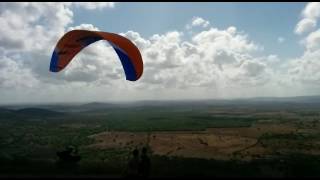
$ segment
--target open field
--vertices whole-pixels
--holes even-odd
[[[101,149],[124,148],[130,149],[131,148],[144,146],[148,144],[154,154],[158,155],[173,156],[225,160],[235,159],[244,160],[251,160],[257,158],[261,158],[288,152],[302,153],[309,154],[320,155],[320,137],[319,128],[310,129],[308,128],[299,128],[292,124],[287,123],[281,124],[261,124],[257,123],[251,127],[229,128],[210,128],[204,131],[171,131],[153,132],[149,133],[141,132],[136,133],[130,132],[119,132],[115,131],[99,133],[88,137],[95,139],[94,143],[87,147]]]

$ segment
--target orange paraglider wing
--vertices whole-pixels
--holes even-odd
[[[141,55],[139,49],[128,39],[122,36],[112,33],[96,31],[80,30],[73,30],[66,33],[59,41],[56,46],[52,55],[50,66],[50,71],[54,72],[58,72],[62,70],[70,63],[74,56],[87,46],[95,42],[100,40],[104,40],[108,41],[110,45],[114,48],[121,62],[125,72],[126,79],[130,81],[134,81],[138,80],[141,76],[143,72],[143,63]]]

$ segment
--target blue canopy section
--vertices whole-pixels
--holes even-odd
[[[57,49],[55,49],[52,55],[50,65],[50,71],[54,72],[58,72],[59,71],[58,66],[58,61],[59,57],[57,51]]]
[[[113,43],[109,42],[111,45],[115,50],[119,57],[125,72],[126,78],[128,80],[132,81],[136,81],[137,79],[137,77],[134,66],[131,59],[128,56],[124,51],[115,45]]]

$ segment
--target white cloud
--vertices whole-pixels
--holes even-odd
[[[199,26],[206,27],[211,23],[209,21],[202,19],[204,18],[198,17],[194,17],[192,21],[192,26]]]
[[[7,51],[11,51],[18,50],[19,52],[24,51],[42,51],[47,52],[51,51],[48,45],[54,44],[61,36],[65,32],[65,28],[73,22],[73,18],[72,3],[55,3],[51,2],[35,3],[17,3],[10,2],[1,4],[0,19],[0,43],[2,44],[1,48],[6,48]],[[80,2],[80,7],[100,8],[113,7],[113,3],[84,3]]]
[[[297,24],[296,33],[301,34],[305,32],[310,32],[301,41],[305,48],[305,50],[302,56],[293,59],[287,62],[289,63],[283,65],[286,71],[283,75],[283,80],[279,83],[292,89],[299,89],[305,93],[314,94],[318,93],[320,88],[320,75],[319,71],[320,65],[320,29],[312,31],[316,26],[318,18],[320,17],[320,2],[313,2],[307,4],[305,8],[303,9],[302,14],[303,19]],[[299,30],[299,25],[301,27]]]
[[[0,10],[0,74],[0,92],[3,96],[2,99],[13,102],[16,97],[17,101],[30,100],[35,100],[40,97],[39,101],[44,100],[51,93],[56,95],[59,91],[56,87],[62,85],[66,86],[64,92],[79,86],[79,83],[84,84],[96,79],[95,73],[92,73],[97,66],[101,66],[100,59],[94,59],[95,64],[87,63],[86,69],[81,72],[77,71],[77,65],[71,66],[67,71],[57,74],[49,72],[49,63],[52,51],[56,43],[63,33],[70,29],[69,26],[73,21],[72,3],[17,3],[10,2],[6,3],[1,3]],[[98,29],[91,25],[85,24],[74,28],[86,29]],[[86,52],[88,57],[96,52],[89,49]],[[107,73],[99,73],[96,76],[108,76]],[[81,59],[74,64],[82,64]],[[62,94],[60,99],[64,99],[66,95]],[[104,51],[106,47],[97,47]],[[96,84],[101,83],[98,80]],[[108,73],[112,72],[111,69]]]
[[[278,56],[274,55],[268,57],[266,62],[273,70],[274,75],[271,78],[271,87],[275,89],[283,96],[293,96],[310,95],[319,94],[320,86],[320,73],[317,72],[320,67],[319,61],[320,55],[320,30],[314,30],[317,24],[317,21],[320,16],[320,3],[308,3],[301,13],[301,20],[297,24],[295,29],[295,33],[301,35],[306,35],[300,42],[304,47],[305,49],[302,56],[290,59],[280,59]]]
[[[72,91],[75,97],[78,93],[83,99],[86,93],[99,98],[108,98],[103,94],[115,92],[122,94],[116,98],[128,98],[130,94],[136,97],[144,97],[159,98],[159,94],[166,94],[171,97],[176,93],[185,98],[190,96],[190,93],[194,93],[195,89],[211,94],[207,89],[211,89],[221,92],[227,92],[230,87],[235,87],[239,89],[239,94],[247,86],[255,86],[266,83],[268,79],[264,77],[267,71],[267,66],[254,58],[252,54],[261,49],[258,45],[249,40],[248,36],[237,31],[236,27],[231,26],[224,30],[214,28],[196,33],[190,41],[183,40],[184,32],[173,31],[162,34],[155,34],[149,38],[142,37],[138,32],[128,31],[120,34],[133,41],[141,51],[144,62],[144,72],[142,78],[136,83],[130,83],[125,80],[125,76],[120,62],[115,52],[107,43],[102,41],[93,44],[81,51],[69,65],[67,68],[59,73],[48,73],[48,62],[40,61],[40,59],[51,59],[46,54],[34,49],[26,49],[27,53],[31,54],[31,58],[29,63],[23,62],[25,68],[29,68],[31,76],[40,82],[38,88],[32,87],[38,90],[39,97],[45,97],[46,93],[56,96],[56,99],[65,99],[67,95],[72,96]],[[100,30],[91,24],[83,24],[73,27],[68,26],[72,20],[72,13],[69,13],[70,21],[61,24],[59,30],[63,32],[75,29]],[[46,44],[41,45],[52,48],[59,37],[55,36],[40,37],[47,38]],[[69,11],[69,5],[59,7],[63,10]],[[88,88],[95,92],[102,92],[99,94],[94,94],[90,93]],[[62,95],[58,87],[66,89]],[[8,45],[5,51],[14,49]],[[54,35],[55,29],[47,30]],[[85,93],[77,89],[87,89]],[[39,88],[42,84],[46,89]],[[100,91],[107,88],[107,92]],[[155,89],[157,92],[157,97],[155,97]],[[31,25],[29,30],[34,30]],[[32,23],[38,23],[37,19]],[[197,24],[207,25],[198,22]],[[39,14],[40,17],[45,15]],[[260,79],[264,79],[263,83]],[[124,95],[120,92],[128,94]],[[41,28],[48,28],[44,26]],[[90,99],[89,95],[86,96]]]
[[[309,32],[314,28],[316,27],[317,23],[317,18],[319,18],[320,16],[320,3],[318,2],[309,2],[303,10],[301,14],[302,14],[302,20],[300,20],[296,26],[295,31],[296,34],[302,34],[308,32]]]
[[[2,3],[3,11],[0,11],[0,40],[2,47],[6,49],[6,51],[13,51],[18,50],[19,52],[24,51],[43,51],[47,52],[50,51],[47,45],[54,42],[53,40],[57,39],[60,35],[64,33],[64,27],[71,23],[72,23],[73,13],[69,8],[68,4],[60,3],[14,3],[10,2],[8,3]]]
[[[305,86],[306,89],[309,89],[306,87],[310,86],[314,88],[313,89],[320,86],[320,71],[319,73],[320,63],[319,59],[320,55],[320,51],[318,50],[319,51],[309,52],[305,52],[305,54],[300,58],[295,59],[288,64],[288,74],[290,75],[290,79],[289,79],[291,83],[301,84]]]
[[[68,30],[69,31],[77,29],[78,30],[89,30],[94,31],[98,31],[100,30],[96,27],[95,27],[91,24],[80,24],[80,25],[73,27],[69,27]]]
[[[128,32],[124,33],[120,33],[120,35],[121,35],[128,38],[133,41],[134,41],[136,45],[139,49],[143,49],[149,46],[150,46],[150,42],[149,41],[142,38],[139,33],[132,31],[129,30]]]
[[[239,84],[242,85],[242,88],[246,86],[260,86],[266,84],[270,79],[271,72],[267,72],[267,68],[266,64],[263,63],[255,60],[249,60],[243,62],[240,67],[236,69],[234,74],[233,74],[229,77],[232,83],[231,87],[238,87],[235,85]]]
[[[315,31],[310,33],[304,40],[303,43],[305,46],[307,51],[312,51],[319,50],[320,44],[319,45],[320,41],[320,29],[319,29]]]
[[[302,34],[306,32],[311,31],[315,26],[316,28],[317,21],[314,19],[305,18],[298,22],[297,26],[296,24],[295,33],[297,34]]]
[[[302,12],[302,15],[305,17],[314,19],[320,17],[320,3],[318,2],[311,2],[309,3],[308,3]]]
[[[252,53],[260,50],[260,47],[248,39],[247,35],[237,32],[236,27],[230,27],[225,30],[219,30],[215,28],[210,28],[209,30],[200,32],[194,35],[191,41],[182,41],[183,32],[170,32],[163,35],[155,35],[148,39],[143,39],[136,31],[135,36],[126,36],[136,43],[140,41],[144,42],[149,46],[141,46],[145,67],[144,73],[141,79],[140,88],[145,89],[172,90],[176,89],[209,88],[215,89],[219,86],[227,89],[232,86],[236,86],[242,89],[245,86],[256,86],[258,81],[266,74],[267,65],[257,61],[252,57]],[[266,83],[269,79],[263,78],[262,84]],[[232,77],[241,77],[241,79],[236,80]],[[234,73],[238,70],[238,74]]]
[[[248,40],[247,35],[243,35],[234,31],[231,31],[229,27],[227,30],[219,30],[215,28],[210,28],[209,30],[200,32],[200,33],[195,35],[192,40],[197,44],[201,45],[202,46],[206,49],[208,48],[218,50],[216,49],[221,49],[226,50],[231,49],[236,52],[255,51],[260,49],[262,48],[258,45]]]
[[[254,76],[252,77],[258,76],[262,73],[263,73],[266,67],[266,65],[260,62],[249,61],[245,61],[241,66],[243,69],[245,74],[249,76]]]
[[[265,62],[268,64],[275,64],[280,63],[280,60],[278,56],[273,54],[272,54],[268,56],[267,55]]]
[[[191,29],[193,27],[202,27],[204,28],[209,26],[210,24],[210,22],[200,17],[193,17],[191,23],[186,25],[187,30],[188,29]]]
[[[31,70],[27,68],[23,67],[22,63],[17,62],[6,56],[2,54],[0,57],[1,58],[0,65],[0,89],[5,89],[9,90],[14,89],[19,89],[21,90],[25,88],[31,88],[37,85],[38,85],[39,81],[34,76]]]

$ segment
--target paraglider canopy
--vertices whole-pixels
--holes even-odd
[[[143,63],[141,55],[139,49],[128,39],[124,37],[117,34],[105,32],[98,31],[80,30],[73,30],[66,33],[59,41],[56,46],[52,55],[50,66],[50,72],[58,72],[64,69],[68,65],[75,55],[81,51],[85,47],[95,42],[100,40],[104,40],[108,41],[110,45],[114,48],[122,64],[127,80],[131,81],[135,81],[139,79],[143,72]]]

